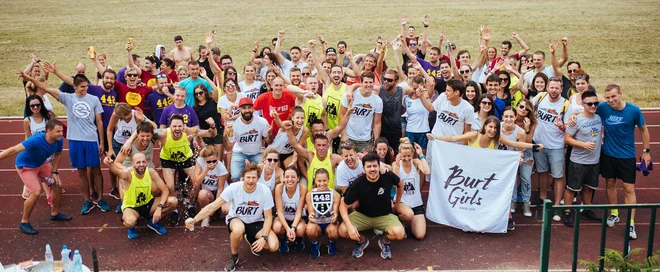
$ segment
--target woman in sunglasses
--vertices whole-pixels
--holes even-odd
[[[39,133],[44,132],[46,123],[50,120],[49,113],[44,104],[44,102],[40,96],[36,94],[32,94],[27,97],[25,107],[26,117],[24,120],[23,124],[26,140],[33,135]],[[41,183],[43,189],[46,194],[49,205],[52,206],[51,192],[49,188],[45,183]],[[30,194],[26,186],[23,187],[22,197],[27,200]],[[29,85],[32,82],[28,82]]]
[[[284,171],[280,167],[279,158],[280,154],[278,152],[275,148],[269,147],[264,150],[263,155],[262,162],[258,165],[262,170],[258,182],[264,184],[272,191],[274,191],[276,185],[281,183],[281,179]]]
[[[217,198],[222,192],[227,185],[228,171],[219,159],[220,158],[218,150],[210,145],[203,148],[200,152],[195,165],[192,178],[196,189],[201,188],[198,193],[197,201],[202,209]],[[208,227],[211,219],[207,217],[202,220],[201,227]],[[223,214],[227,214],[229,210],[229,203],[225,203],[222,208]]]
[[[211,138],[203,138],[204,143],[207,145],[212,145],[217,150],[218,154],[224,154],[223,143],[224,143],[223,138],[224,127],[222,126],[220,114],[218,112],[218,106],[216,102],[210,95],[206,88],[203,84],[198,84],[194,90],[194,104],[193,108],[195,111],[199,120],[206,120],[211,117],[214,121],[214,124],[218,124],[216,128],[218,132],[216,136]],[[205,122],[199,122],[201,129],[205,130],[210,128],[209,124]]]
[[[475,108],[474,122],[471,127],[472,131],[477,131],[482,129],[484,121],[490,116],[494,116],[495,112],[493,102],[496,98],[490,94],[484,94],[478,97],[479,102]]]
[[[237,103],[245,96],[240,91],[240,89],[235,80],[231,79],[228,79],[223,82],[223,93],[218,102],[217,107],[220,112],[220,115],[223,122],[222,130],[219,134],[223,135],[223,150],[231,151],[234,144],[227,140],[233,135],[225,134],[225,127],[230,129],[233,125],[233,122],[240,117],[240,110]],[[229,152],[223,157],[224,151],[222,153],[218,153],[223,159],[226,155],[225,163],[228,168],[231,161],[231,152]]]
[[[532,214],[529,208],[530,207],[531,189],[531,178],[534,162],[534,158],[531,149],[525,149],[523,152],[523,161],[518,170],[518,174],[520,182],[520,189],[521,199],[523,203],[523,216],[531,218]],[[526,135],[525,142],[531,143],[532,141],[537,124],[536,115],[532,102],[524,98],[523,100],[519,101],[516,107],[514,107],[515,113],[515,123],[518,127],[522,128]],[[518,188],[516,185],[513,192],[512,201],[518,201]]]

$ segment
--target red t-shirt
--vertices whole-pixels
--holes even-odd
[[[152,74],[150,74],[152,73],[143,69],[141,69],[141,82],[145,84],[147,84],[149,81],[150,80],[155,78],[156,76]]]
[[[296,97],[285,89],[282,92],[282,97],[279,99],[273,99],[273,93],[269,92],[259,95],[254,104],[254,110],[262,110],[262,115],[272,126],[271,136],[274,138],[279,130],[278,124],[274,122],[274,118],[270,116],[270,107],[273,106],[278,113],[280,120],[287,120],[290,116],[292,110],[295,106]]]
[[[147,95],[151,93],[154,90],[150,87],[144,86],[142,87],[138,86],[134,89],[130,88],[126,85],[116,80],[115,85],[115,89],[117,93],[119,103],[120,102],[125,102],[129,104],[133,108],[138,107],[143,110],[145,110],[145,106],[144,104]],[[151,110],[148,106],[146,109]]]
[[[502,56],[498,56],[500,57],[496,57],[490,64],[489,62],[488,70],[492,70],[494,67],[495,63],[496,63],[501,60],[503,60]],[[510,56],[514,57],[517,60],[521,59],[520,58],[518,53],[516,53]]]
[[[168,78],[170,82],[179,82],[179,80],[176,70],[172,70],[168,75],[167,73],[167,78]]]

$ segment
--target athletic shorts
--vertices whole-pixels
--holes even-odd
[[[581,191],[583,186],[585,186],[595,190],[598,188],[598,177],[600,165],[598,164],[593,164],[589,165],[585,164],[581,164],[570,161],[567,170],[568,174],[569,173],[566,186],[569,190],[576,192]]]
[[[550,149],[544,148],[538,152],[534,153],[534,158],[536,165],[536,169],[538,173],[542,173],[549,172],[552,177],[558,179],[564,177],[564,162],[565,158],[564,153],[564,148],[554,149]]]
[[[292,153],[286,154],[279,154],[279,161],[281,165],[284,165],[284,161],[288,158],[293,155],[293,151]]]
[[[215,137],[209,138],[202,138],[205,144],[209,145],[216,144],[223,144],[224,140],[223,141],[223,136],[219,131],[218,133]]]
[[[358,141],[350,139],[348,141],[352,143],[354,145],[356,153],[360,153],[363,152],[369,148],[372,142],[370,141]]]
[[[192,158],[190,158],[183,162],[178,162],[169,160],[161,159],[161,167],[164,168],[179,170],[183,170],[184,169],[193,167],[195,162]]]
[[[151,217],[151,209],[154,203],[155,198],[151,198],[153,199],[149,202],[141,206],[137,207],[123,207],[122,211],[128,209],[130,209],[136,211],[139,215],[139,217],[142,217],[148,219]]]
[[[415,216],[416,215],[425,215],[425,209],[423,205],[422,205],[415,207],[411,208]]]
[[[609,156],[604,153],[601,153],[600,164],[600,172],[604,179],[621,179],[624,183],[635,184],[636,178],[636,159],[634,158],[620,159],[622,158],[616,158]]]
[[[112,139],[112,148],[115,154],[116,157],[120,152],[123,145],[123,144],[118,142],[114,139]]]
[[[42,179],[47,177],[51,177],[52,171],[52,167],[50,163],[46,162],[38,168],[29,168],[27,167],[17,168],[17,171],[20,177],[24,184],[27,188],[30,193],[35,193],[41,189],[41,183]]]
[[[83,141],[69,140],[69,145],[71,165],[75,168],[79,169],[82,168],[92,168],[96,167],[100,165],[100,159],[98,151],[98,147],[99,147],[97,142],[89,142]]]
[[[426,150],[428,145],[428,139],[426,135],[428,132],[419,133],[409,132],[405,131],[405,137],[407,137],[411,142],[412,143],[416,143],[420,145],[422,149]]]
[[[391,213],[383,216],[374,217],[370,217],[363,214],[357,211],[355,211],[348,215],[351,222],[359,231],[374,229],[378,229],[387,232],[390,228],[395,227],[403,227],[397,216]]]
[[[264,222],[262,221],[258,221],[251,223],[247,224],[243,222],[245,230],[245,234],[249,243],[251,244],[255,242],[257,239],[256,234],[257,236],[258,232],[262,230]],[[243,221],[238,218],[234,218],[227,220],[229,221],[228,228],[227,228],[230,234],[231,234],[232,230],[231,229],[231,221],[235,219],[236,219],[242,222]]]

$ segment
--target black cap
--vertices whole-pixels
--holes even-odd
[[[326,54],[330,52],[337,54],[336,53],[336,49],[332,47],[330,47],[326,49]]]

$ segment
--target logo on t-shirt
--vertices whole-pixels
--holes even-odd
[[[311,199],[313,208],[317,214],[321,215],[325,215],[329,213],[331,209],[332,205],[332,191],[324,191],[322,192],[311,192]]]
[[[558,114],[555,110],[551,109],[543,108],[539,108],[537,112],[537,119],[546,122],[551,123],[555,123]]]
[[[447,125],[452,126],[456,125],[460,118],[459,117],[456,113],[445,110],[442,110],[438,115],[438,120]]]
[[[618,116],[612,115],[611,116],[610,115],[606,121],[608,125],[615,125],[622,124],[624,121],[622,116]]]
[[[75,116],[81,119],[87,119],[92,113],[93,112],[91,107],[92,106],[87,103],[81,101],[79,102],[75,102],[72,107],[73,112],[74,116]]]
[[[412,178],[408,178],[404,180],[404,194],[406,195],[410,195],[414,194],[415,190],[415,187],[413,183],[414,179]]]
[[[142,101],[142,97],[139,93],[133,92],[128,92],[126,95],[126,101],[129,105],[134,106],[135,106],[139,105]]]
[[[296,207],[295,204],[291,203],[285,203],[284,208],[284,214],[293,215],[295,215],[296,211]]]
[[[249,143],[256,142],[258,139],[259,133],[256,129],[252,129],[246,133],[242,134],[239,139],[239,143]]]
[[[378,191],[377,195],[383,195],[384,194],[384,190],[381,186]]]
[[[239,204],[236,208],[236,215],[240,215],[251,216],[256,215],[257,212],[259,208],[259,203],[255,201],[250,201],[246,202],[243,202]]]
[[[328,96],[328,100],[326,106],[326,111],[328,118],[332,120],[336,119],[338,115],[337,104],[339,104],[341,102],[333,97]]]
[[[359,104],[355,107],[355,111],[353,113],[354,116],[361,117],[366,117],[370,116],[373,111],[373,107],[369,104],[368,103],[364,104]]]

